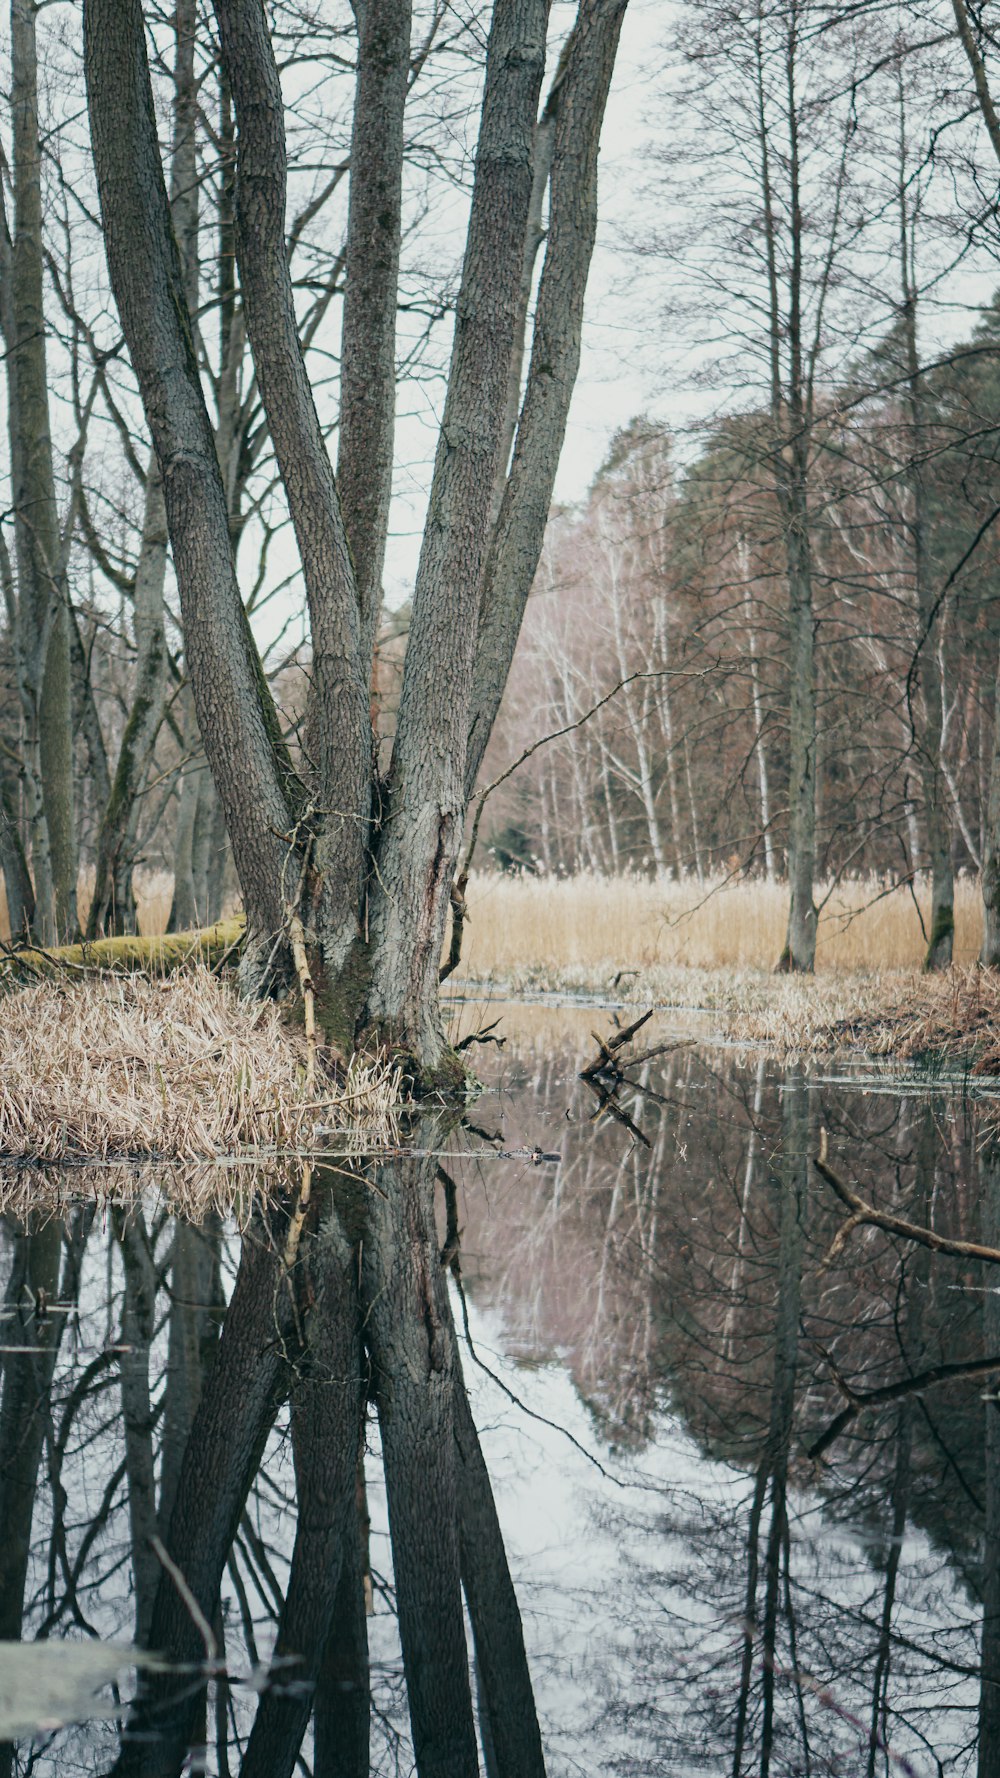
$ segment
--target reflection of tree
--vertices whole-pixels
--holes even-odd
[[[838,1207],[810,1167],[809,1104],[843,1150],[863,1156],[864,1173],[903,1215],[974,1234],[974,1128],[960,1102],[817,1087],[794,1068],[784,1081],[770,1069],[685,1051],[621,1098],[651,1146],[639,1149],[618,1126],[589,1124],[590,1100],[566,1100],[567,1054],[538,1056],[531,1083],[549,1108],[546,1127],[565,1127],[564,1156],[551,1185],[534,1173],[503,1188],[503,1216],[482,1216],[480,1188],[466,1184],[464,1247],[479,1258],[473,1291],[499,1308],[515,1349],[563,1353],[602,1430],[642,1451],[649,1440],[672,1449],[674,1414],[697,1440],[712,1486],[697,1508],[667,1492],[660,1554],[635,1513],[614,1514],[637,1598],[659,1599],[659,1627],[629,1651],[635,1681],[624,1687],[609,1668],[604,1686],[612,1723],[649,1736],[664,1770],[803,1771],[889,1771],[898,1753],[958,1760],[970,1719],[969,1677],[977,1670],[975,1610],[964,1589],[978,1590],[983,1496],[981,1381],[971,1371],[983,1351],[976,1267],[911,1251],[873,1229],[828,1264]],[[859,1403],[819,1465],[806,1454],[843,1405],[845,1388]],[[908,1380],[927,1373],[928,1387],[912,1390]]]
[[[1000,1379],[994,1379],[988,1389],[984,1429],[984,1481],[985,1515],[982,1574],[983,1624],[981,1658],[978,1778],[1000,1778],[1000,1400],[997,1393]],[[979,1174],[982,1196],[982,1240],[995,1244],[1000,1242],[1000,1142],[995,1131],[988,1133],[980,1151]],[[996,1275],[987,1274],[983,1319],[983,1352],[1000,1352],[1000,1299]]]
[[[63,1230],[59,1223],[33,1220],[15,1233],[3,1314],[3,1390],[0,1417],[0,1639],[20,1639],[40,1462],[46,1441],[58,1476],[58,1445],[53,1436],[49,1395],[59,1348],[79,1287],[80,1263],[91,1215],[77,1212]],[[0,1749],[0,1773],[6,1778],[11,1770],[12,1748],[3,1745]],[[71,1574],[67,1588],[75,1617],[82,1620]]]
[[[78,1216],[65,1231],[56,1219],[17,1238],[7,1300],[18,1350],[5,1366],[0,1455],[6,1530],[4,1607],[14,1635],[36,1631],[44,1595],[50,1632],[66,1612],[89,1634],[122,1633],[132,1594],[137,1638],[165,1658],[143,1680],[109,1764],[118,1778],[171,1778],[211,1740],[218,1773],[291,1775],[312,1722],[310,1769],[320,1778],[360,1778],[369,1772],[368,1565],[364,1453],[367,1400],[376,1406],[389,1511],[395,1605],[417,1772],[435,1778],[476,1778],[480,1762],[464,1622],[467,1605],[475,1649],[479,1716],[492,1778],[531,1778],[545,1769],[520,1622],[487,1472],[464,1387],[435,1216],[435,1152],[443,1130],[432,1118],[416,1131],[418,1154],[376,1167],[316,1168],[297,1204],[279,1200],[256,1209],[237,1246],[212,1217],[203,1230],[175,1227],[153,1206],[110,1212],[103,1316],[111,1339],[95,1360],[56,1374],[57,1308],[74,1301],[68,1258],[59,1284],[60,1251],[80,1262],[86,1229]],[[36,1503],[46,1437],[51,1445],[51,1499]],[[258,1669],[256,1710],[238,1679],[246,1657]],[[91,1254],[88,1301],[97,1297],[101,1262]],[[286,1486],[282,1444],[290,1446],[294,1486]],[[220,1282],[239,1255],[227,1306]],[[87,1469],[66,1457],[69,1447],[87,1451]],[[96,1508],[87,1474],[106,1483]],[[92,1599],[88,1618],[78,1609],[85,1585]]]
[[[465,1393],[443,1263],[458,1257],[473,1316],[495,1303],[515,1351],[564,1358],[600,1438],[618,1447],[618,1468],[644,1479],[637,1494],[594,1481],[609,1550],[574,1594],[547,1594],[544,1621],[595,1626],[573,1674],[594,1714],[587,1772],[887,1775],[896,1756],[966,1774],[978,1695],[978,1600],[985,1589],[980,1770],[996,1745],[992,1534],[997,1463],[980,1397],[995,1386],[964,1371],[999,1343],[977,1264],[918,1251],[870,1227],[830,1261],[838,1205],[806,1163],[820,1121],[881,1203],[944,1234],[987,1237],[972,1184],[977,1130],[953,1101],[858,1093],[687,1049],[635,1071],[621,1098],[650,1147],[593,1113],[593,1097],[568,1087],[574,1057],[551,1047],[519,1056],[532,1126],[564,1131],[560,1166],[488,1173],[469,1158],[439,1169],[433,1150],[460,1148],[457,1131],[415,1130],[419,1153],[385,1166],[315,1173],[297,1247],[292,1203],[259,1208],[239,1238],[213,1217],[199,1230],[173,1223],[156,1204],[26,1228],[9,1242],[0,1462],[5,1612],[17,1594],[18,1526],[25,1568],[12,1633],[147,1638],[172,1664],[147,1678],[127,1726],[74,1732],[35,1760],[39,1771],[80,1769],[166,1775],[204,1741],[209,1772],[290,1774],[301,1752],[318,1778],[406,1767],[410,1748],[396,1740],[408,1704],[420,1772],[536,1773],[543,1760],[520,1619],[486,1465]],[[391,1578],[373,1543],[374,1630],[366,1613],[365,1436],[369,1402],[377,1412],[392,1554]],[[160,1561],[149,1562],[153,1534],[190,1587],[216,1654]],[[816,1462],[807,1454],[842,1409],[846,1388],[860,1404]],[[978,1161],[984,1199],[998,1165],[988,1144]],[[445,1191],[435,1220],[435,1174]]]
[[[782,1126],[782,1165],[778,1183],[780,1206],[778,1221],[777,1286],[773,1334],[773,1380],[767,1433],[757,1467],[747,1541],[747,1587],[744,1614],[744,1642],[734,1736],[732,1778],[739,1778],[743,1769],[751,1679],[756,1656],[759,1662],[762,1692],[760,1739],[760,1778],[768,1778],[775,1734],[774,1704],[778,1617],[781,1604],[782,1562],[788,1601],[788,1533],[787,1488],[798,1351],[802,1261],[802,1227],[809,1160],[809,1119],[805,1085],[800,1069],[792,1069],[784,1084]],[[762,1519],[766,1501],[770,1510],[763,1560],[763,1608],[758,1608]],[[803,1716],[803,1755],[808,1764],[809,1750]],[[794,1638],[794,1617],[788,1609],[789,1634]]]

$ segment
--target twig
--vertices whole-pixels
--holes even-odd
[[[150,1537],[150,1544],[159,1561],[170,1577],[191,1619],[202,1638],[205,1648],[206,1660],[213,1665],[218,1659],[218,1645],[210,1624],[201,1609],[183,1573],[170,1556],[158,1535]]]

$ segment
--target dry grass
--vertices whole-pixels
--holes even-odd
[[[976,1073],[1000,1073],[1000,976],[995,972],[960,965],[947,973],[930,976],[911,970],[810,978],[766,975],[758,972],[714,972],[703,977],[711,1031],[747,1047],[767,1044],[782,1055],[815,1055],[850,1050],[901,1061],[924,1057],[968,1063]]]
[[[516,987],[607,986],[619,971],[634,970],[642,977],[661,969],[772,969],[783,948],[787,915],[787,887],[760,880],[706,883],[585,874],[568,879],[477,875],[470,880],[463,961],[457,980],[506,981]],[[854,879],[833,889],[821,913],[816,964],[819,974],[919,968],[924,948],[919,915],[908,889],[885,894],[874,879]],[[961,879],[956,892],[956,963],[972,963],[981,943],[981,907],[978,881]],[[917,885],[917,898],[926,924],[929,912],[929,887]]]
[[[1000,973],[960,965],[944,975],[926,976],[916,970],[805,977],[777,976],[760,971],[709,971],[655,968],[627,992],[628,1001],[657,1007],[655,1019],[643,1029],[639,1047],[680,1038],[696,1044],[721,1039],[750,1051],[765,1045],[780,1059],[851,1053],[902,1061],[920,1058],[965,1066],[978,1075],[1000,1075]],[[606,1012],[578,1005],[508,1003],[496,998],[456,1006],[456,1032],[472,1031],[499,1017],[499,1034],[513,1038],[517,1053],[549,1054],[558,1045],[572,1046],[589,1057],[593,1049],[592,1030],[606,1028]]]
[[[223,1156],[265,1156],[314,1145],[316,1125],[336,1149],[359,1152],[392,1143],[399,1076],[386,1063],[353,1061],[342,1080],[326,1080],[315,1094],[307,1097],[305,1039],[287,1028],[275,1004],[249,1004],[201,967],[162,979],[114,976],[64,984],[46,981],[5,997],[0,1025],[0,1158],[54,1162],[129,1159],[201,1162]]]

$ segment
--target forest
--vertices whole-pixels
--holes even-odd
[[[516,764],[481,811],[474,864],[488,870],[785,882],[790,903],[783,964],[813,968],[819,887],[857,878],[927,897],[923,952],[929,968],[952,960],[956,877],[979,876],[991,911],[995,875],[997,395],[996,152],[990,9],[923,5],[836,8],[794,4],[676,9],[641,28],[656,43],[655,126],[631,159],[638,182],[602,251],[615,267],[601,300],[612,305],[668,421],[640,416],[613,432],[585,498],[548,508],[582,340],[582,289],[592,244],[574,217],[577,292],[544,290],[544,262],[559,240],[553,165],[561,71],[541,112],[502,400],[496,400],[494,490],[477,525],[506,559],[485,570],[510,612],[502,644],[481,621],[480,654],[503,694],[476,716],[459,810]],[[230,551],[273,745],[316,805],[317,577],[368,576],[360,668],[378,750],[367,790],[359,739],[344,744],[364,800],[401,768],[396,732],[412,620],[422,636],[412,550],[394,548],[429,485],[423,432],[442,400],[473,151],[482,24],[440,5],[413,22],[392,150],[395,246],[351,285],[350,189],[353,21],[278,8],[273,75],[287,85],[283,180],[287,201],[287,277],[279,305],[268,293],[265,212],[243,215],[236,191],[265,190],[274,168],[239,175],[239,95],[197,6],[147,14],[153,99],[204,423],[214,437]],[[10,937],[43,943],[203,926],[255,899],[238,856],[253,823],[203,727],[183,589],[140,344],[102,242],[100,118],[91,155],[77,18],[13,7],[2,261],[9,499],[0,541],[4,588],[2,861]],[[566,363],[532,414],[531,353],[548,330]],[[336,442],[336,509],[322,468],[313,487],[289,458],[323,451]],[[307,380],[283,383],[281,328],[294,328]],[[250,225],[259,225],[260,303],[248,291]],[[984,962],[1000,956],[995,910],[981,935]],[[260,745],[231,723],[226,752]],[[406,466],[392,463],[396,408]],[[452,579],[476,572],[456,555]]]

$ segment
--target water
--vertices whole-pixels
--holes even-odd
[[[868,1201],[946,1236],[991,1243],[1000,1237],[1000,1106],[968,1083],[778,1064],[717,1046],[688,1044],[642,1066],[610,1107],[578,1076],[604,1014],[523,1012],[504,1049],[480,1052],[491,1086],[470,1113],[474,1128],[437,1129],[429,1171],[465,1373],[517,1594],[549,1774],[993,1774],[1000,1771],[1000,1271],[859,1226],[830,1254],[846,1213],[811,1161],[824,1126],[833,1167]],[[194,1526],[170,1526],[169,1500],[212,1447],[191,1448],[199,1390],[207,1388],[245,1237],[218,1216],[198,1230],[174,1220],[151,1189],[138,1210],[70,1208],[62,1235],[31,1233],[37,1264],[61,1265],[63,1304],[8,1289],[0,1465],[5,1510],[1,1634],[42,1640],[33,1670],[0,1666],[0,1719],[53,1724],[95,1708],[103,1714],[19,1741],[13,1771],[108,1772],[116,1759],[136,1677],[127,1645],[111,1692],[104,1672],[82,1674],[68,1700],[47,1690],[69,1645],[145,1642],[162,1567],[149,1535],[193,1552],[223,1497],[207,1472]],[[205,1743],[190,1769],[237,1774],[261,1697],[290,1712],[311,1695],[302,1661],[270,1661],[295,1538],[297,1486],[287,1403],[281,1402],[227,1556],[219,1608],[201,1631],[178,1604],[191,1656],[180,1682],[190,1695],[212,1678],[179,1754],[125,1732],[135,1772],[176,1771],[190,1746]],[[378,1429],[369,1409],[365,1466],[370,1533],[371,1770],[413,1770],[405,1680],[419,1684],[401,1652],[394,1576]],[[278,1340],[298,1337],[280,1291],[264,1304],[269,1330],[225,1411],[233,1447],[251,1424],[255,1388]],[[336,1213],[351,1240],[384,1197],[344,1182]],[[27,1250],[24,1224],[3,1234],[3,1273],[15,1282]],[[328,1739],[303,1738],[304,1770],[334,1771]],[[331,1365],[318,1398],[335,1420],[344,1376]],[[13,1545],[30,1516],[22,1605]],[[423,1448],[425,1516],[438,1455]],[[559,1163],[493,1155],[538,1146]]]

